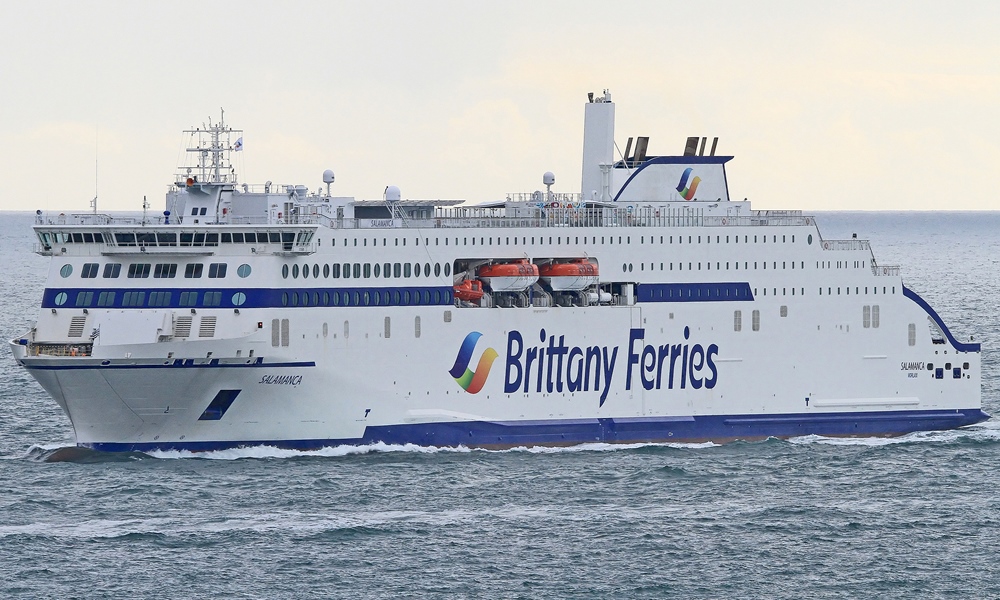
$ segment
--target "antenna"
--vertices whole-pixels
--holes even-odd
[[[95,195],[90,204],[94,214],[97,214],[98,194],[99,189],[98,186],[99,181],[98,178],[99,172],[98,168],[99,150],[99,126],[95,126]]]
[[[147,210],[150,206],[145,195],[144,194],[143,201],[143,213],[142,224],[143,226],[148,225],[147,214]]]

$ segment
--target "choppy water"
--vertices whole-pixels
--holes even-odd
[[[734,444],[606,446],[490,452],[399,447],[337,448],[307,453],[262,449],[192,455],[184,453],[110,455],[73,450],[69,423],[36,383],[15,366],[5,345],[0,351],[0,571],[0,597],[269,598],[503,597],[508,598],[986,598],[1000,595],[1000,500],[995,470],[1000,461],[1000,423],[992,421],[963,431],[915,434],[891,440],[805,438]],[[1000,213],[832,213],[819,216],[824,236],[871,238],[880,264],[903,264],[905,281],[935,306],[957,337],[973,335],[984,344],[984,408],[998,413],[1000,330],[997,314]],[[47,261],[31,253],[30,214],[0,213],[1,332],[6,339],[24,330],[40,297]]]

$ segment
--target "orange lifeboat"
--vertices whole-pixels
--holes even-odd
[[[484,265],[478,269],[478,277],[495,292],[517,292],[526,290],[539,279],[539,267],[525,259],[518,260]]]
[[[539,269],[541,280],[554,291],[576,291],[586,289],[599,283],[599,271],[597,265],[585,259],[574,259],[568,262],[555,262],[542,265]]]
[[[465,280],[453,287],[455,297],[461,300],[471,302],[477,302],[481,300],[484,294],[481,281],[476,280]]]

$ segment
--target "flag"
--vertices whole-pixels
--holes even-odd
[[[242,135],[236,142],[234,148],[235,151],[241,151],[243,148],[243,144]]]

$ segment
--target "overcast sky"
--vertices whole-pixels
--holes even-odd
[[[650,136],[649,154],[678,154],[687,135],[720,136],[718,154],[736,155],[727,167],[731,195],[768,209],[996,209],[1000,151],[1000,2],[797,2],[539,1],[199,2],[0,1],[0,176],[0,210],[86,210],[97,188],[104,210],[139,210],[144,194],[158,210],[182,158],[182,129],[208,122],[224,106],[228,123],[246,131],[238,172],[241,181],[304,184],[315,191],[328,167],[336,172],[335,194],[377,199],[386,185],[399,185],[405,198],[443,198],[485,201],[540,188],[543,171],[556,173],[555,191],[579,192],[583,110],[587,92],[610,88],[616,103],[618,144],[637,134]]]

